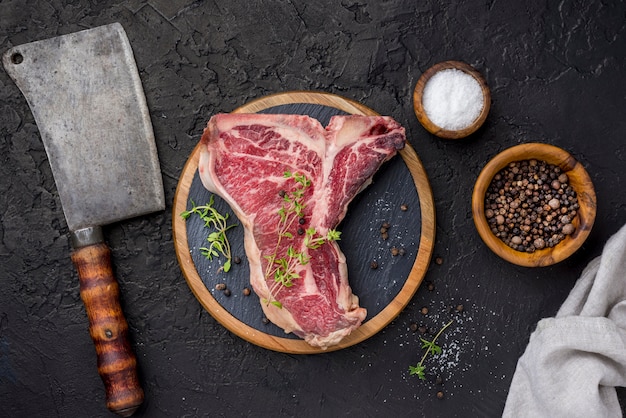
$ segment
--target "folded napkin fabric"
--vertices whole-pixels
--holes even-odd
[[[554,318],[546,318],[539,321],[536,329],[531,335],[529,343],[516,368],[503,413],[503,417],[555,417],[622,417],[615,387],[626,386],[626,225],[607,241],[601,255],[589,263]]]

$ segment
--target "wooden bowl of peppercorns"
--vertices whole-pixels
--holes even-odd
[[[565,259],[578,250],[590,233],[596,216],[596,195],[590,178],[583,166],[566,151],[552,145],[537,143],[528,143],[512,147],[500,153],[487,163],[477,179],[472,196],[472,214],[478,233],[487,246],[501,258],[520,266],[537,267],[552,265]]]

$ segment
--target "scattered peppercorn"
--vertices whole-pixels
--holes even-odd
[[[423,315],[427,315],[429,310],[428,309],[427,307],[422,307],[420,311]]]
[[[437,396],[438,399],[443,399],[444,397],[444,392],[442,391],[438,391],[436,396]]]
[[[399,255],[400,252],[398,248],[397,247],[393,247],[389,250],[391,251],[391,255],[395,257],[395,256]]]
[[[400,206],[400,210],[402,211],[406,211],[408,210],[408,206],[407,204],[403,204]]]
[[[267,325],[270,322],[268,318],[264,317],[262,319],[262,323]]]
[[[242,292],[244,296],[249,296],[251,294],[251,290],[247,287],[244,287],[243,292]]]
[[[485,196],[485,216],[493,234],[514,250],[531,253],[540,249],[553,247],[576,230],[572,222],[579,208],[576,193],[570,185],[568,176],[559,167],[540,160],[532,159],[513,162],[509,164],[494,176]]]
[[[387,240],[389,236],[388,233],[388,231],[391,226],[388,222],[383,222],[380,229],[381,237],[383,240]]]
[[[443,263],[443,258],[439,256],[438,255],[435,259],[435,263],[438,265],[442,265]]]
[[[433,291],[435,287],[433,283],[431,282],[429,282],[427,286],[427,288],[429,291]]]
[[[370,266],[371,269],[377,269],[378,267],[378,262],[376,260],[372,260],[374,261],[371,261]]]
[[[219,283],[215,285],[215,289],[218,290],[222,291],[226,289],[226,284],[222,283]]]
[[[464,306],[461,304],[460,304],[456,306],[455,310],[458,312],[462,312],[464,310]]]
[[[418,330],[420,334],[424,334],[428,332],[428,328],[424,325],[420,325],[418,328]]]
[[[231,292],[230,289],[226,288],[226,290],[225,288],[223,292],[224,294],[224,295],[228,297],[231,296]]]
[[[233,256],[232,258],[232,262],[235,264],[240,264],[241,262],[241,258],[238,256]]]
[[[419,328],[417,324],[413,322],[413,323],[410,324],[410,329],[412,332],[416,332],[418,329]]]
[[[398,251],[398,255],[403,256],[406,254],[406,250],[403,248],[399,248]]]

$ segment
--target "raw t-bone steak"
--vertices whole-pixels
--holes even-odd
[[[346,260],[337,243],[334,229],[345,216],[349,202],[370,183],[375,171],[405,145],[405,130],[389,116],[334,116],[325,129],[316,119],[299,115],[245,114],[217,114],[211,118],[203,134],[199,166],[199,175],[205,187],[223,198],[230,206],[244,227],[244,244],[250,267],[250,283],[260,299],[266,317],[287,332],[293,332],[313,346],[325,348],[336,344],[360,325],[366,316],[366,310],[361,307],[348,282]]]

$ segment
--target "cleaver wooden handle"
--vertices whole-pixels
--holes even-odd
[[[71,258],[78,272],[80,284],[80,294],[85,306],[90,325],[90,334],[94,343],[97,355],[97,368],[105,386],[107,408],[113,412],[125,417],[131,416],[143,402],[144,393],[139,383],[136,358],[128,340],[128,326],[121,308],[119,297],[119,287],[112,270],[110,250],[104,242],[74,249]]]

